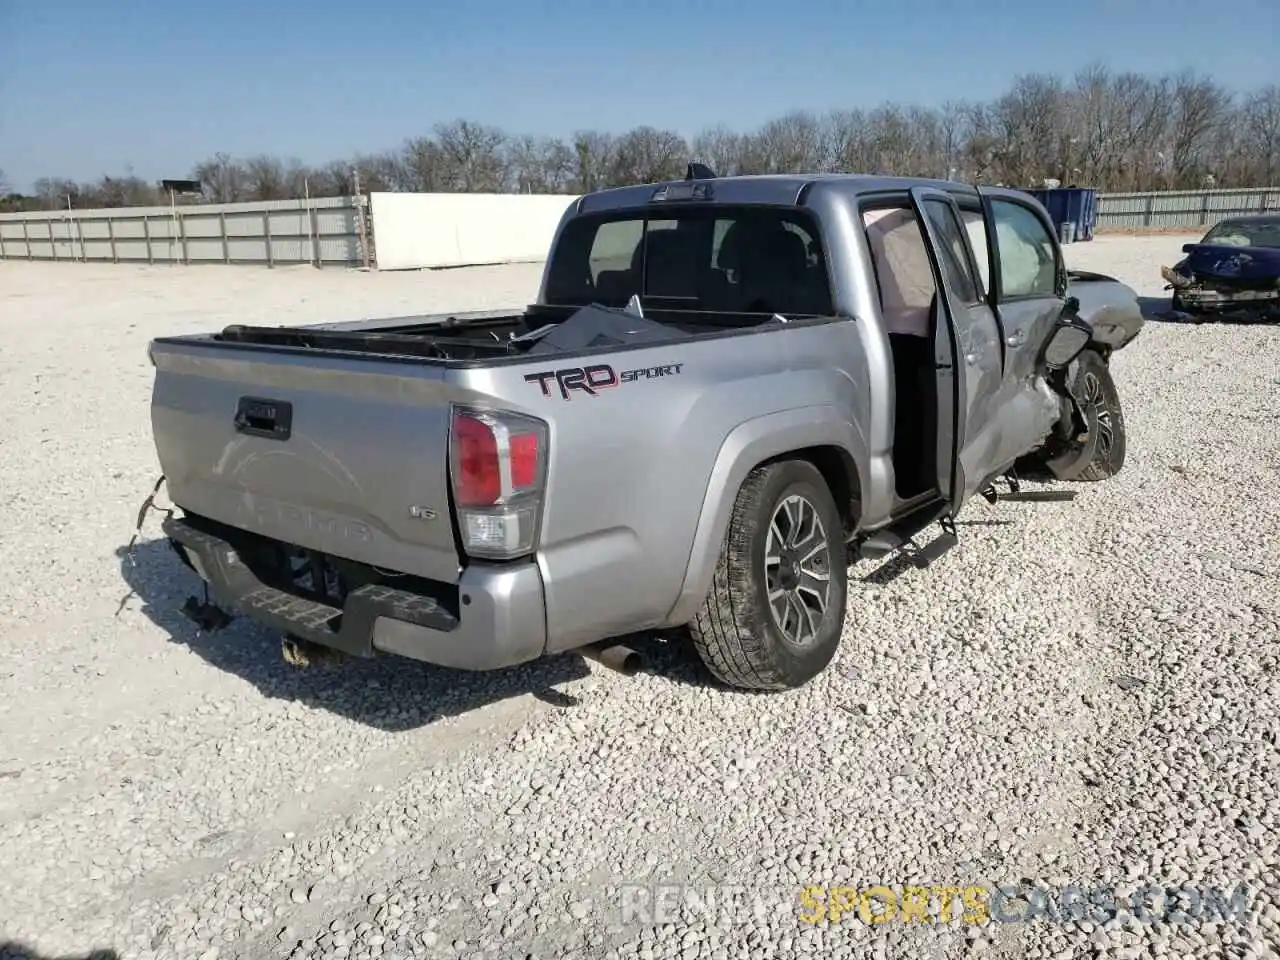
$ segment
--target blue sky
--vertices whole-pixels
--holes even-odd
[[[1233,0],[1226,24],[1202,26],[1205,12],[1220,8],[1203,0],[834,0],[804,4],[743,0],[475,0],[459,3],[376,0],[333,2],[96,0],[0,0],[0,168],[19,189],[43,174],[88,179],[130,167],[144,179],[186,175],[194,163],[220,150],[241,156],[263,151],[316,164],[356,152],[389,149],[443,121],[463,116],[518,132],[565,134],[583,127],[617,132],[645,122],[690,134],[719,120],[743,130],[795,108],[871,107],[885,100],[937,104],[949,98],[986,99],[1000,94],[1017,73],[1043,71],[1068,75],[1092,60],[1117,69],[1159,74],[1191,67],[1241,91],[1280,81],[1280,0]]]

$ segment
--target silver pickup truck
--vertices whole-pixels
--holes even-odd
[[[694,163],[684,180],[600,191],[571,202],[554,237],[536,302],[524,310],[371,320],[302,327],[229,326],[219,333],[154,339],[153,436],[170,497],[182,512],[163,524],[173,548],[206,584],[204,603],[193,597],[187,611],[206,626],[238,613],[280,631],[294,658],[322,649],[356,656],[399,655],[459,669],[495,669],[566,651],[598,651],[639,630],[688,627],[697,653],[717,679],[738,687],[778,690],[803,684],[827,667],[841,639],[851,561],[902,551],[922,566],[957,540],[953,519],[973,495],[1051,498],[1059,488],[1020,490],[1018,479],[1099,480],[1118,472],[1125,459],[1124,419],[1108,361],[1143,325],[1134,291],[1108,277],[1068,272],[1046,211],[1026,193],[948,182],[849,175],[716,177]],[[916,538],[936,524],[942,531],[920,547]]]

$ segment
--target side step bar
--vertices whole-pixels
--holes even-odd
[[[923,547],[912,551],[908,556],[912,564],[919,569],[923,569],[927,567],[934,561],[958,545],[958,537],[954,530],[954,525],[944,524],[942,533]]]
[[[941,499],[934,499],[920,506],[881,529],[873,532],[854,546],[854,555],[857,560],[878,559],[901,552],[918,568],[922,569],[959,544],[955,521],[948,513],[949,505]],[[992,506],[999,501],[1044,502],[1058,502],[1074,500],[1077,493],[1073,490],[1023,490],[1017,475],[1011,472],[1001,477],[1008,485],[1008,493],[998,491],[993,481],[979,491]],[[915,542],[914,537],[935,522],[942,526],[942,533],[920,548]]]
[[[947,509],[947,504],[939,499],[928,503],[907,514],[883,528],[872,533],[857,546],[857,558],[862,559],[878,559],[913,545],[912,538],[942,517]]]
[[[950,517],[946,516],[947,504],[940,499],[926,504],[884,528],[873,533],[856,547],[857,559],[878,559],[902,551],[914,566],[923,569],[959,543],[954,523]],[[941,523],[943,533],[920,548],[915,542],[914,537],[935,522]]]

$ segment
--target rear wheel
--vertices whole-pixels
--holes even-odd
[[[801,686],[826,668],[838,648],[847,600],[847,559],[842,520],[828,485],[816,467],[804,460],[788,460],[760,466],[749,475],[739,491],[709,594],[690,627],[695,647],[708,669],[723,683],[746,689],[781,690]]]
[[[1071,390],[1080,401],[1086,420],[1086,435],[1088,439],[1055,459],[1052,464],[1053,473],[1062,480],[1099,481],[1112,477],[1122,469],[1126,456],[1126,430],[1119,394],[1105,360],[1094,350],[1086,350],[1079,358],[1076,377]]]

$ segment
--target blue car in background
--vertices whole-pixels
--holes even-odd
[[[1172,267],[1161,267],[1161,274],[1172,291],[1172,306],[1175,311],[1198,316],[1253,320],[1280,320],[1280,213],[1225,219],[1210,229],[1198,243],[1186,244],[1182,249],[1187,256]]]

